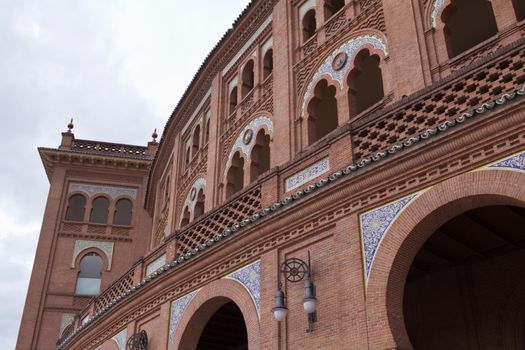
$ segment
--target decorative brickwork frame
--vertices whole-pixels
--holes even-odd
[[[525,207],[525,173],[502,170],[489,170],[472,172],[457,176],[438,184],[422,194],[407,207],[392,225],[386,234],[377,253],[375,262],[370,274],[366,299],[370,346],[371,349],[412,349],[403,318],[403,297],[405,281],[412,262],[423,244],[441,225],[460,214],[472,209],[492,205],[511,205]]]
[[[198,292],[187,307],[181,320],[173,335],[172,343],[168,349],[173,350],[179,349],[182,350],[195,348],[201,334],[207,322],[216,311],[222,306],[228,302],[233,301],[239,308],[243,314],[248,336],[248,344],[250,350],[258,350],[260,343],[260,329],[258,315],[254,302],[247,290],[238,282],[230,279],[229,279],[221,279],[210,283]]]

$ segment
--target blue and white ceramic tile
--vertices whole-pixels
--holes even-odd
[[[237,150],[240,150],[246,158],[251,152],[251,150],[255,144],[256,140],[256,136],[260,129],[265,125],[270,134],[270,137],[273,137],[273,124],[272,120],[268,118],[263,116],[264,117],[259,117],[251,121],[242,131],[238,136],[229,154],[228,161],[230,161]],[[244,136],[247,130],[251,130],[253,135],[249,143],[247,144],[244,143]]]
[[[126,350],[127,333],[127,329],[125,327],[124,329],[112,338],[117,344],[119,348],[119,350]]]
[[[252,298],[254,302],[259,316],[260,316],[260,260],[257,261],[238,270],[225,277],[231,279],[232,279],[238,282],[246,288]]]
[[[360,226],[361,230],[365,271],[365,281],[367,282],[376,253],[384,236],[392,224],[406,206],[417,197],[418,197],[421,192],[419,192],[386,205],[369,211],[360,215]]]
[[[289,177],[285,181],[285,192],[288,192],[299,187],[304,184],[316,178],[330,170],[329,158],[328,157]]]
[[[434,0],[432,14],[431,13],[432,20],[432,24],[433,28],[436,28],[437,22],[436,23],[437,17],[437,15],[441,9],[444,5],[445,4],[445,0]]]
[[[492,164],[487,167],[489,168],[494,168],[507,169],[519,171],[525,171],[525,152],[524,152],[511,156]]]
[[[170,321],[169,332],[169,338],[170,344],[173,340],[173,336],[188,305],[193,299],[199,290],[196,290],[172,302],[171,309]]]
[[[148,265],[146,269],[146,274],[147,276],[151,274],[157,270],[161,267],[166,264],[166,254],[163,254],[155,260]]]

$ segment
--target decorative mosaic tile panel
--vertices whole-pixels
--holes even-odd
[[[149,264],[148,265],[146,269],[146,275],[150,275],[151,274],[161,267],[166,264],[166,254],[164,254]]]
[[[232,279],[240,283],[246,288],[253,300],[260,317],[260,309],[261,305],[260,296],[260,260],[259,260],[236,271],[232,273],[225,277],[226,278]]]
[[[365,272],[365,282],[367,283],[375,255],[384,236],[395,220],[406,207],[409,203],[419,196],[422,192],[418,192],[409,196],[375,209],[369,211],[360,215],[360,226]]]
[[[61,337],[63,332],[67,326],[69,326],[73,322],[75,315],[66,313],[67,314],[62,314],[60,326],[59,331],[59,337]]]
[[[327,172],[330,170],[329,159],[330,158],[326,158],[312,165],[296,174],[289,177],[285,180],[285,191],[287,192],[292,190],[306,183]]]
[[[512,170],[525,172],[525,152],[520,153],[503,159],[499,161],[488,166],[488,168],[493,168],[508,169]]]
[[[344,81],[353,61],[355,55],[366,45],[370,45],[374,48],[383,51],[386,57],[387,53],[386,46],[380,38],[372,35],[365,35],[351,39],[342,45],[331,54],[325,60],[314,75],[308,86],[303,100],[303,104],[301,114],[304,117],[306,109],[306,105],[313,93],[313,89],[322,76],[328,76],[339,83],[340,88],[344,89]],[[344,52],[347,56],[345,64],[337,70],[333,68],[333,64],[335,57]]]
[[[171,310],[169,330],[169,340],[170,344],[174,341],[173,336],[182,317],[186,309],[189,304],[193,299],[199,290],[196,290],[172,302],[171,306]]]
[[[137,195],[137,189],[118,187],[107,186],[76,183],[70,183],[68,193],[73,192],[79,191],[84,193],[91,197],[97,194],[106,194],[115,199],[121,196],[127,196],[136,199]]]
[[[432,24],[433,28],[436,28],[437,24],[437,16],[441,9],[444,5],[445,4],[445,0],[434,0],[432,13],[431,16],[432,20]]]
[[[127,334],[127,328],[125,328],[111,339],[117,343],[119,350],[126,350]]]
[[[108,266],[107,270],[109,271],[111,268],[114,243],[112,242],[95,241],[83,240],[76,240],[73,255],[71,266],[73,268],[75,267],[75,263],[76,259],[81,252],[87,249],[92,248],[98,248],[106,254],[108,261]]]

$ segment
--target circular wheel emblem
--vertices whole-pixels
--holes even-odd
[[[251,141],[253,136],[253,131],[251,129],[247,129],[249,130],[246,130],[243,136],[243,143],[246,145],[250,144]]]
[[[336,55],[333,61],[332,65],[333,69],[337,71],[342,69],[345,65],[347,61],[348,57],[346,53],[344,52],[340,52],[340,53]]]
[[[192,188],[190,195],[190,199],[193,201],[195,199],[196,195],[196,189],[194,188]]]

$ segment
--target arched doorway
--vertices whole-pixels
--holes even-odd
[[[516,282],[525,278],[525,209],[517,206],[497,205],[472,209],[458,215],[441,225],[420,248],[412,263],[406,279],[403,304],[403,312],[407,332],[414,349],[436,350],[445,349],[495,349],[522,349],[525,326],[522,317],[525,305],[522,301],[525,297],[525,288],[516,288]],[[502,312],[506,308],[515,312]],[[508,298],[511,294],[515,295],[513,299]]]
[[[243,316],[239,308],[235,303],[230,301],[219,308],[208,321],[201,334],[197,345],[196,350],[248,350],[248,342],[247,331]]]

